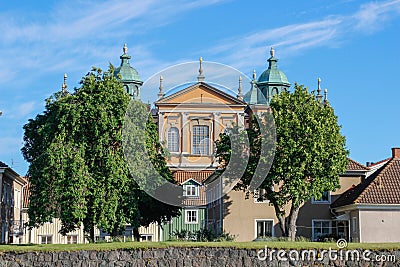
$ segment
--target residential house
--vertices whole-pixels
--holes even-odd
[[[1,232],[1,243],[9,243],[16,244],[20,243],[23,233],[23,221],[21,211],[22,199],[23,197],[22,192],[25,185],[26,187],[27,181],[6,164],[0,161],[0,190],[1,208],[0,206],[1,226],[0,230]]]
[[[392,148],[392,157],[376,164],[371,164],[369,168],[379,167],[361,183],[350,188],[345,192],[335,201],[330,206],[333,212],[339,217],[345,218],[350,224],[349,233],[351,241],[358,242],[400,242],[400,179],[400,148]]]

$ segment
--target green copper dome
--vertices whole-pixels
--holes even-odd
[[[127,54],[127,48],[125,43],[123,50],[124,54],[120,56],[121,62],[121,63],[120,67],[116,68],[114,72],[114,74],[118,79],[118,74],[120,74],[122,78],[120,78],[122,82],[142,82],[142,81],[136,69],[130,66],[129,60],[131,59],[131,56]]]
[[[264,71],[261,75],[258,80],[258,84],[266,83],[273,84],[280,84],[290,86],[290,84],[285,74],[277,68],[277,61],[279,60],[274,57],[274,49],[272,48],[270,54],[271,52],[271,57],[268,59],[269,65],[268,69]]]
[[[114,72],[114,76],[123,83],[125,91],[130,95],[132,99],[136,100],[140,100],[140,93],[143,82],[135,68],[131,67],[129,61],[131,58],[131,56],[127,54],[128,48],[124,43],[123,53],[120,57],[121,63],[120,67],[116,68]]]

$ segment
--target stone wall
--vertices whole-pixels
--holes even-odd
[[[305,260],[296,261],[282,260],[278,261],[278,255],[276,250],[270,258],[263,259],[266,250],[225,248],[185,248],[171,247],[169,248],[155,248],[105,251],[40,252],[26,252],[22,253],[8,252],[4,252],[0,253],[0,267],[47,266],[89,267],[104,266],[130,266],[134,267],[155,266],[159,267],[163,266],[172,267],[201,266],[235,267],[266,266],[400,266],[400,251],[390,252],[379,252],[379,254],[389,255],[394,255],[396,259],[389,262],[382,263],[351,260],[347,261],[338,259],[336,260],[330,260],[328,254],[324,255],[323,260],[317,260],[313,261]],[[372,259],[375,254],[375,252],[369,255]],[[268,256],[272,251],[267,249]],[[292,253],[291,258],[296,257]]]

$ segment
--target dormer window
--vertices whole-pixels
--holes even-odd
[[[195,197],[199,196],[199,190],[197,185],[185,185],[183,186],[184,190],[184,196],[191,197]]]
[[[200,193],[199,191],[201,184],[197,181],[191,178],[183,183],[182,182],[183,192],[183,196],[188,197],[199,197]]]

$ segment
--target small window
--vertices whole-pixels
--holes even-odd
[[[254,203],[267,203],[269,202],[265,195],[266,194],[266,190],[264,189],[259,188],[259,189],[254,190]]]
[[[140,238],[140,242],[151,242],[153,238],[153,235],[147,234],[143,234],[145,235],[141,235]]]
[[[332,228],[331,221],[323,220],[313,220],[312,224],[313,234],[312,232],[313,241],[315,241],[321,238],[328,237],[332,234]]]
[[[174,127],[172,127],[168,130],[167,134],[167,138],[168,150],[171,152],[179,152],[179,132],[178,128]]]
[[[185,223],[191,224],[198,223],[198,210],[185,210]]]
[[[199,193],[198,186],[194,185],[185,185],[183,186],[184,190],[184,196],[193,197],[199,196]]]
[[[52,235],[43,235],[39,236],[40,245],[41,244],[50,244],[54,243],[52,241]]]
[[[352,231],[353,233],[357,233],[358,229],[357,219],[358,218],[354,217],[352,219]]]
[[[67,244],[77,244],[78,236],[76,235],[68,235],[67,238]]]
[[[209,127],[204,125],[195,125],[194,127],[193,125],[192,142],[193,146],[192,147],[192,154],[197,155],[209,155],[209,146],[210,148],[209,141]]]
[[[273,220],[256,220],[256,238],[264,238],[273,237]]]
[[[317,203],[322,203],[329,204],[331,201],[331,196],[329,191],[325,191],[322,195],[323,196],[319,199],[314,199],[316,198],[312,197],[312,203],[319,204]]]

